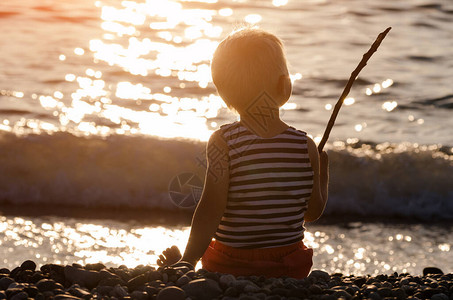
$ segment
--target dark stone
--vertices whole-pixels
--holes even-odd
[[[54,300],[73,300],[82,299],[68,294],[59,294],[54,297]]]
[[[309,274],[308,278],[315,278],[319,281],[323,281],[328,282],[330,280],[330,276],[327,272],[319,270],[314,270]]]
[[[121,285],[126,285],[126,282],[122,279],[118,277],[109,277],[111,278],[106,278],[99,281],[98,285],[101,286],[114,286],[118,284]]]
[[[24,291],[32,298],[34,298],[39,292],[38,288],[36,286],[32,285],[28,285],[24,287]]]
[[[321,287],[318,285],[314,284],[309,287],[310,294],[311,293],[317,295],[317,294],[321,294],[323,291]]]
[[[8,277],[4,277],[0,279],[0,289],[2,290],[6,290],[11,283],[15,282],[12,278]]]
[[[40,271],[41,269],[42,273],[51,273],[52,271],[59,274],[64,274],[64,267],[60,265],[54,264],[48,264],[41,266]]]
[[[369,294],[368,298],[372,300],[380,300],[382,299],[380,295],[376,292],[373,292]]]
[[[241,295],[239,298],[239,300],[259,300],[259,298],[249,295]]]
[[[8,299],[13,300],[27,300],[28,298],[28,294],[26,292],[22,291],[23,292],[20,292],[16,294],[10,298]]]
[[[162,274],[161,276],[160,272],[156,271],[151,271],[147,273],[147,277],[148,281],[152,282],[150,281],[162,280]]]
[[[274,294],[286,297],[288,294],[289,292],[290,291],[284,288],[275,288],[273,289],[272,290],[272,294]]]
[[[122,269],[121,269],[118,268],[113,270],[113,273],[120,277],[120,278],[126,282],[130,280],[131,278],[130,274],[126,271]]]
[[[22,288],[8,288],[6,291],[6,295],[8,299],[9,299],[15,295],[19,293],[24,292]]]
[[[194,298],[202,300],[209,300],[218,297],[222,292],[222,291],[217,282],[211,279],[201,278],[203,279],[197,279],[192,281],[185,285],[183,289],[188,297]]]
[[[121,286],[118,285],[114,287],[112,292],[110,293],[111,295],[113,291],[113,294],[120,298],[123,298],[124,300],[124,297],[128,296],[128,292]]]
[[[271,295],[269,296],[268,296],[264,299],[267,300],[281,300],[281,297],[278,295]]]
[[[407,296],[404,290],[400,288],[394,288],[393,290],[392,288],[392,294],[394,298],[395,296],[398,300],[402,300],[407,298]]]
[[[320,298],[320,300],[337,300],[337,298],[333,295],[322,295]]]
[[[86,270],[100,271],[106,268],[106,266],[104,264],[100,263],[94,263],[92,264],[87,264],[85,267]]]
[[[36,263],[30,260],[27,260],[23,262],[20,267],[23,270],[28,270],[35,271],[36,267]]]
[[[68,291],[71,295],[81,298],[83,298],[87,297],[91,295],[88,291],[86,291],[81,288],[73,286],[74,287],[69,288]]]
[[[64,273],[65,277],[71,284],[75,284],[76,283],[86,287],[90,289],[96,287],[101,279],[101,275],[99,272],[95,271],[80,269],[70,266],[66,266],[64,269]]]
[[[132,291],[136,290],[145,285],[148,281],[147,275],[143,274],[132,279],[127,282],[127,287]]]
[[[39,272],[33,272],[35,273],[31,276],[30,281],[30,282],[35,283],[42,279],[47,278]]]
[[[211,272],[207,272],[204,276],[206,278],[211,279],[217,282],[219,282],[219,275],[216,273]]]
[[[148,294],[146,292],[142,291],[133,291],[130,295],[131,298],[135,300],[147,300],[148,296]]]
[[[364,277],[360,277],[358,278],[353,281],[355,285],[357,285],[359,287],[363,286],[366,282],[368,280]]]
[[[436,294],[431,297],[431,300],[449,300],[449,298],[446,294],[442,293],[438,293],[440,294]]]
[[[0,291],[0,299],[7,299],[6,293],[4,291]]]
[[[235,297],[239,296],[240,293],[239,292],[235,287],[229,287],[225,290],[224,295],[227,296],[231,297]]]
[[[390,297],[392,297],[393,294],[391,289],[389,288],[382,287],[377,289],[377,293],[383,298]]]
[[[333,296],[337,298],[336,299],[340,298],[351,299],[352,297],[349,293],[343,290],[338,290],[334,292],[333,295]]]
[[[36,287],[38,288],[40,292],[52,291],[56,289],[63,289],[63,286],[60,284],[51,279],[42,279],[36,283]]]
[[[6,268],[1,268],[0,270],[0,274],[8,274],[9,275],[10,274],[10,270]]]
[[[290,290],[287,296],[290,297],[296,297],[302,299],[307,298],[308,296],[308,290],[305,288],[298,288]]]
[[[11,272],[10,275],[11,278],[16,279],[17,276],[22,269],[19,267],[14,268]]]
[[[148,295],[153,296],[151,295],[156,295],[159,291],[160,290],[156,287],[150,286],[146,286],[144,290]]]
[[[427,267],[423,269],[423,276],[427,276],[429,274],[438,274],[442,275],[444,274],[442,270],[438,268],[434,267]]]
[[[178,287],[172,286],[171,287],[167,287],[159,291],[157,295],[156,300],[182,300],[186,299],[186,294],[184,290]]]
[[[96,288],[98,293],[102,295],[107,295],[113,290],[113,286],[99,286]]]
[[[423,299],[431,298],[434,295],[440,293],[440,291],[439,289],[427,288],[424,290],[420,291],[421,295],[422,295]]]

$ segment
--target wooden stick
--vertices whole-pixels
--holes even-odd
[[[371,46],[369,50],[364,54],[362,59],[356,68],[352,73],[340,97],[335,106],[332,114],[325,130],[321,141],[318,146],[318,150],[320,154],[321,153],[329,137],[332,127],[334,126],[335,120],[342,105],[344,100],[347,96],[355,80],[362,69],[366,66],[369,59],[376,51],[387,34],[391,29],[389,26],[384,32],[380,33],[375,41]]]

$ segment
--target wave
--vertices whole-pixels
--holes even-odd
[[[81,207],[144,208],[148,209],[161,208],[176,211],[182,209],[175,204],[175,198],[170,197],[169,191],[175,179],[188,181],[197,177],[201,183],[205,172],[203,163],[205,143],[188,140],[168,140],[151,137],[114,135],[106,137],[93,136],[81,137],[62,132],[51,135],[47,134],[19,136],[6,132],[0,132],[0,202],[15,205],[39,204]],[[325,211],[326,215],[341,215],[369,217],[400,217],[430,220],[453,220],[453,190],[450,185],[453,172],[453,157],[451,148],[435,146],[421,146],[414,144],[383,144],[361,143],[351,144],[336,142],[328,149],[331,167],[329,201]]]

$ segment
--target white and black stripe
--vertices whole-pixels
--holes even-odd
[[[304,227],[304,214],[307,208],[313,185],[313,171],[309,160],[306,133],[291,127],[272,138],[263,138],[254,134],[239,122],[235,122],[221,127],[223,137],[228,145],[228,151],[230,174],[230,182],[227,205],[215,236],[217,240],[229,246],[240,248],[265,248],[289,245],[297,242],[303,239]]]

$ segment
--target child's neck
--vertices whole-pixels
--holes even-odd
[[[269,114],[260,115],[255,114],[255,115],[244,113],[246,114],[241,114],[240,119],[241,124],[258,136],[265,138],[270,138],[275,136],[281,133],[290,127],[280,119],[278,109],[273,115]]]

